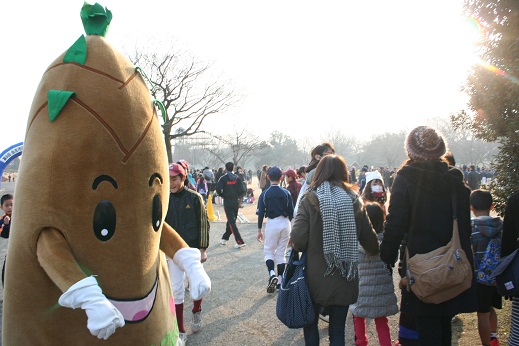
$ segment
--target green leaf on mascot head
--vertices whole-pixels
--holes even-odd
[[[49,90],[47,95],[48,103],[48,111],[49,117],[51,122],[55,120],[63,108],[67,103],[71,96],[75,95],[75,92],[70,91],[58,90]]]
[[[104,8],[100,4],[96,3],[92,5],[85,2],[80,12],[80,14],[86,34],[89,35],[94,35],[105,36],[107,32],[110,23],[112,19],[112,13],[106,7]]]
[[[64,57],[63,62],[65,63],[69,63],[73,62],[82,65],[85,63],[87,55],[87,46],[85,37],[82,34],[75,42],[67,51]]]

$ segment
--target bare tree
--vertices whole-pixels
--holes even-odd
[[[230,157],[232,162],[237,166],[238,164],[245,166],[251,158],[260,154],[265,149],[269,147],[269,145],[266,141],[259,139],[261,138],[245,130],[237,131],[236,129],[233,135],[213,135],[218,142],[218,145],[214,146],[208,146],[208,150],[219,159],[221,163],[226,163]]]
[[[473,165],[489,164],[498,153],[498,142],[487,142],[477,138],[472,131],[468,115],[465,111],[461,111],[456,114],[451,114],[450,119],[442,118],[434,118],[428,122],[440,130],[445,137],[447,141],[449,149],[453,154],[457,163],[462,164],[475,164]]]
[[[163,53],[156,51],[140,49],[136,49],[133,57],[129,57],[135,65],[139,67],[144,78],[150,83],[152,96],[163,104],[164,109],[160,109],[164,119],[162,126],[169,162],[173,162],[171,140],[180,137],[191,136],[199,132],[204,121],[208,116],[223,112],[240,100],[233,88],[228,90],[230,83],[220,83],[218,78],[212,78],[209,73],[211,65],[199,62],[186,54],[182,54],[171,49]],[[181,127],[182,131],[178,131]]]
[[[323,142],[327,141],[332,143],[334,147],[337,154],[339,154],[345,158],[347,163],[350,164],[356,159],[356,156],[361,149],[358,139],[352,136],[347,136],[339,130],[330,131],[325,137],[320,137]]]
[[[403,162],[405,158],[404,143],[406,134],[403,131],[398,133],[385,133],[374,136],[369,142],[367,142],[364,148],[366,159],[371,165],[378,166],[385,166],[391,168],[396,166]]]

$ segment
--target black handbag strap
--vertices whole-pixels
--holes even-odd
[[[451,197],[452,201],[453,215],[453,219],[457,219],[457,197],[456,190],[453,190]]]

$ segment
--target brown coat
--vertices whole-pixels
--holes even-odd
[[[265,186],[267,182],[267,172],[263,171],[262,171],[260,175],[260,187],[262,190]]]
[[[358,293],[358,277],[354,280],[348,281],[342,277],[337,270],[332,276],[324,277],[324,273],[327,268],[323,251],[323,225],[317,197],[314,191],[305,195],[300,204],[291,235],[292,245],[296,251],[307,251],[307,265],[306,269],[308,286],[314,303],[324,306],[338,305],[347,306],[357,301]],[[358,241],[368,254],[373,255],[378,254],[379,248],[377,235],[373,229],[363,205],[357,195],[349,192],[354,202],[354,208]]]

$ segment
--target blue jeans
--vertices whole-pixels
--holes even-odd
[[[345,345],[345,326],[348,310],[348,306],[341,306],[333,305],[328,307],[329,311],[329,326],[328,330],[330,345],[333,346],[341,346]],[[320,341],[318,325],[319,317],[318,318],[320,305],[314,304],[315,315],[316,314],[314,323],[308,326],[303,328],[304,333],[305,345],[310,346],[318,346]]]

